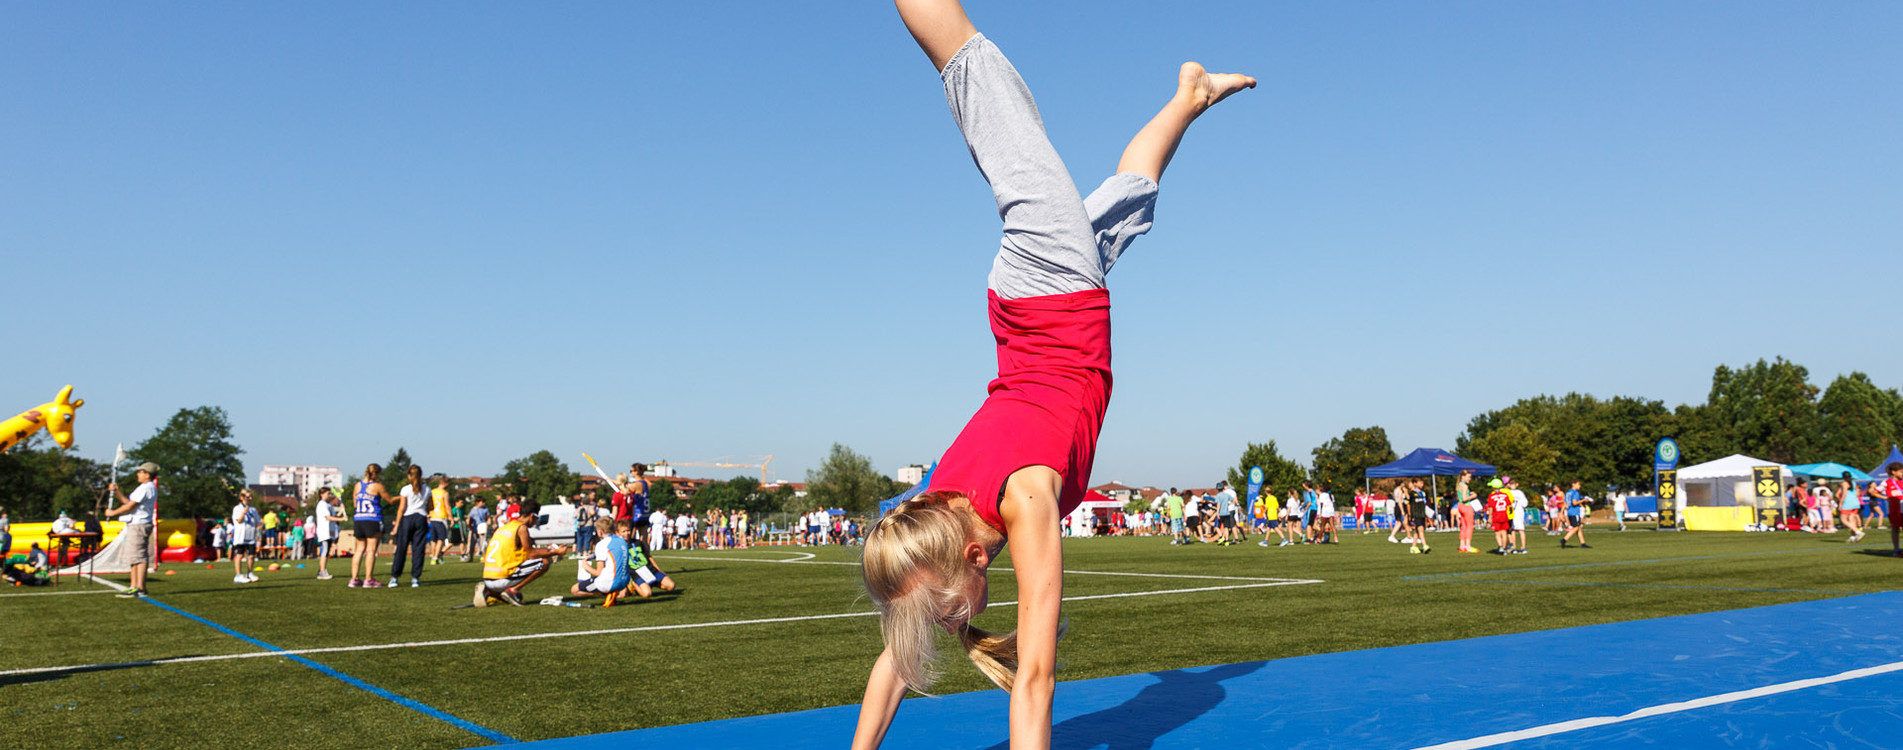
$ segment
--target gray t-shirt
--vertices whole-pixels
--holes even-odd
[[[1218,514],[1226,516],[1234,514],[1236,507],[1236,494],[1231,490],[1226,488],[1217,495]]]

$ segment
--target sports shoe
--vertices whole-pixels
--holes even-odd
[[[1391,536],[1386,540],[1390,543],[1399,543],[1399,540]]]
[[[235,575],[233,579],[233,583],[242,584],[249,583],[250,581],[249,577],[245,575]]]
[[[255,573],[247,574],[249,582],[256,582],[260,580],[258,576]]]
[[[513,589],[506,589],[499,593],[499,598],[504,601],[515,606],[523,606],[524,602],[519,592]]]
[[[1423,545],[1422,550],[1424,554],[1431,553],[1432,549],[1431,546]]]
[[[1410,554],[1421,554],[1421,551],[1418,545],[1410,545]]]
[[[416,579],[412,579],[410,585],[413,588],[420,587],[420,580]]]
[[[353,578],[348,581],[347,587],[355,588],[360,587],[360,583],[358,579]]]
[[[1578,546],[1579,548],[1586,549],[1590,549],[1591,545],[1582,542]]]
[[[139,590],[131,588],[125,588],[116,593],[117,598],[138,598],[140,594]]]
[[[490,598],[484,582],[478,581],[475,585],[473,601],[473,606],[480,608],[484,608],[488,606]]]
[[[1525,549],[1517,549],[1513,551],[1513,554],[1522,555],[1528,554],[1528,551]]]
[[[1560,545],[1561,548],[1564,549],[1568,548],[1568,542],[1564,539],[1562,539]]]
[[[374,579],[364,579],[360,585],[363,588],[381,588],[383,585]]]
[[[1269,547],[1268,541],[1266,539],[1258,542],[1258,546],[1263,547]]]
[[[388,587],[392,588],[396,588],[399,586],[399,582],[396,577],[392,577],[387,585]]]
[[[331,580],[334,576],[326,571],[321,571],[316,577],[316,579],[321,580]]]

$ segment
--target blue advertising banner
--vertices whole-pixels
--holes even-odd
[[[1655,471],[1669,471],[1677,468],[1680,458],[1679,446],[1673,438],[1667,437],[1660,439],[1656,445],[1654,454],[1655,464]]]
[[[1252,466],[1248,472],[1248,482],[1247,493],[1244,497],[1244,500],[1251,508],[1259,497],[1264,479],[1264,470],[1259,466]]]

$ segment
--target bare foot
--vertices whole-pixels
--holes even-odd
[[[1190,106],[1198,114],[1238,91],[1256,86],[1256,78],[1239,74],[1213,74],[1206,71],[1198,62],[1184,62],[1179,71],[1179,87],[1176,97]]]

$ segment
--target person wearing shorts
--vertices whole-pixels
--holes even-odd
[[[483,580],[476,584],[473,604],[477,607],[486,607],[498,600],[520,607],[523,603],[521,589],[547,572],[551,559],[559,559],[568,552],[567,548],[542,549],[533,547],[528,525],[539,515],[540,506],[535,500],[525,500],[519,507],[520,512],[498,528],[483,556]]]
[[[654,561],[646,545],[641,544],[638,535],[630,546],[627,562],[629,569],[629,579],[625,593],[631,593],[645,599],[652,596],[653,588],[657,586],[665,591],[676,591],[676,584]]]
[[[141,598],[146,596],[146,576],[148,564],[151,560],[152,539],[156,518],[157,485],[155,480],[160,467],[151,461],[140,465],[136,471],[138,485],[128,497],[116,481],[111,488],[121,505],[106,512],[107,518],[123,516],[125,525],[119,535],[125,540],[126,550],[125,555],[130,561],[131,585],[117,594],[122,598]],[[6,548],[0,547],[0,554],[6,553]]]
[[[355,540],[348,587],[381,588],[375,577],[374,567],[377,548],[383,529],[383,505],[392,501],[380,481],[381,466],[373,463],[366,466],[364,477],[358,483],[353,495],[353,532]]]
[[[1426,540],[1426,528],[1430,498],[1424,487],[1424,481],[1416,477],[1412,482],[1407,505],[1410,537],[1410,553],[1431,553],[1431,547]]]
[[[595,519],[593,529],[601,539],[594,544],[593,553],[578,564],[578,580],[571,589],[571,595],[577,597],[606,596],[605,606],[612,606],[619,592],[627,587],[630,579],[628,573],[629,538],[634,532],[633,522],[626,520],[617,521],[606,516]]]
[[[1903,463],[1893,463],[1888,466],[1888,477],[1880,483],[1871,483],[1873,491],[1880,486],[1886,500],[1894,557],[1903,558],[1903,546],[1899,546],[1899,528],[1896,520],[1903,515]]]
[[[1178,495],[1175,488],[1171,488],[1170,492],[1164,496],[1173,537],[1171,545],[1181,545],[1187,543],[1187,528],[1184,498]]]
[[[1574,480],[1565,495],[1565,505],[1567,529],[1561,540],[1561,547],[1566,549],[1568,540],[1577,535],[1580,548],[1591,548],[1585,541],[1583,526],[1586,500],[1580,491],[1581,484],[1580,480]]]
[[[1509,493],[1512,497],[1511,532],[1508,542],[1515,542],[1517,537],[1517,543],[1513,550],[1513,554],[1528,554],[1525,530],[1526,515],[1529,505],[1529,500],[1524,492],[1520,489],[1517,480],[1509,477],[1506,482]]]
[[[1512,552],[1510,515],[1511,511],[1511,496],[1505,488],[1505,483],[1498,478],[1488,481],[1489,492],[1485,505],[1488,515],[1490,528],[1493,532],[1496,540],[1496,550],[1491,550],[1493,554],[1506,555]]]
[[[249,489],[239,491],[239,503],[231,509],[229,530],[234,577],[234,583],[243,584],[258,581],[257,575],[249,569],[256,559],[259,520],[256,510],[250,504],[252,495]]]

